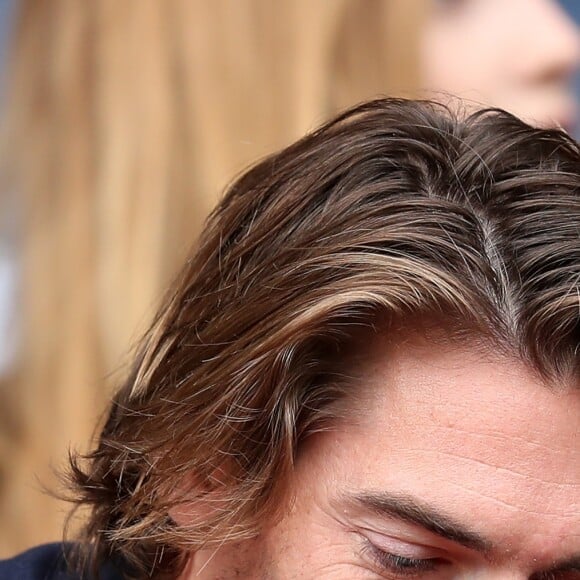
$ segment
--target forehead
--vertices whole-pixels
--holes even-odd
[[[421,337],[414,336],[392,343],[382,339],[376,341],[358,361],[351,417],[322,439],[326,467],[334,472],[333,479],[351,488],[394,492],[413,496],[437,506],[515,551],[561,553],[570,541],[569,550],[576,549],[580,532],[580,454],[579,450],[580,390],[568,388],[549,388],[521,362],[496,355],[474,345],[439,345]]]

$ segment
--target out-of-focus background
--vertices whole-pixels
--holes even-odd
[[[66,506],[41,490],[59,488],[53,470],[65,464],[68,447],[85,451],[113,387],[122,379],[132,347],[147,324],[163,292],[196,239],[204,219],[229,180],[253,160],[292,141],[343,107],[377,95],[424,96],[448,100],[447,92],[467,99],[469,109],[488,104],[504,107],[540,126],[559,125],[575,133],[578,116],[574,80],[579,57],[578,17],[580,2],[549,0],[0,0],[0,558],[42,541],[60,540]]]

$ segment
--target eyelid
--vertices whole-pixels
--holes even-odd
[[[374,544],[367,537],[363,535],[364,543],[362,550],[362,554],[366,554],[381,573],[381,577],[384,572],[388,572],[389,577],[422,578],[429,573],[438,570],[442,566],[449,566],[451,562],[441,557],[419,558],[408,557],[397,553],[382,549]]]
[[[441,549],[423,544],[413,542],[406,539],[402,539],[388,534],[380,533],[369,529],[365,529],[360,531],[367,541],[378,549],[384,552],[395,554],[404,558],[420,560],[426,560],[445,557],[445,553]]]

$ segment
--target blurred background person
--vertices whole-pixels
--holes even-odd
[[[66,507],[41,492],[41,484],[56,486],[49,467],[61,465],[68,446],[84,448],[111,386],[122,373],[126,353],[144,328],[167,283],[173,276],[224,185],[248,163],[290,142],[341,108],[378,95],[427,96],[455,93],[472,103],[502,106],[537,124],[574,126],[577,109],[569,85],[578,60],[578,30],[554,0],[217,0],[13,0],[4,110],[0,236],[10,278],[19,291],[3,303],[13,322],[2,339],[4,359],[0,391],[0,558],[35,543],[59,538]]]
[[[552,0],[434,0],[430,16],[426,20],[421,40],[420,63],[420,79],[423,87],[436,93],[440,91],[447,92],[473,103],[488,104],[506,109],[530,122],[543,126],[559,125],[569,130],[574,129],[578,112],[576,98],[572,91],[570,81],[578,63],[578,27],[560,3]]]

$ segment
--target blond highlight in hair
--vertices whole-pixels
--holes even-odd
[[[210,544],[251,537],[277,510],[301,440],[333,419],[333,404],[355,389],[336,372],[356,335],[380,322],[437,319],[445,327],[475,333],[523,360],[547,378],[565,380],[577,377],[580,257],[579,146],[562,131],[535,129],[500,110],[488,110],[460,119],[439,104],[385,98],[353,108],[291,146],[257,164],[234,183],[208,221],[197,252],[191,257],[144,340],[130,377],[116,395],[97,448],[84,462],[74,460],[72,473],[79,503],[92,506],[84,537],[97,563],[110,554],[119,554],[133,567],[136,576],[176,574],[183,562],[182,553]],[[168,514],[180,504],[192,511],[190,526],[178,526]]]

